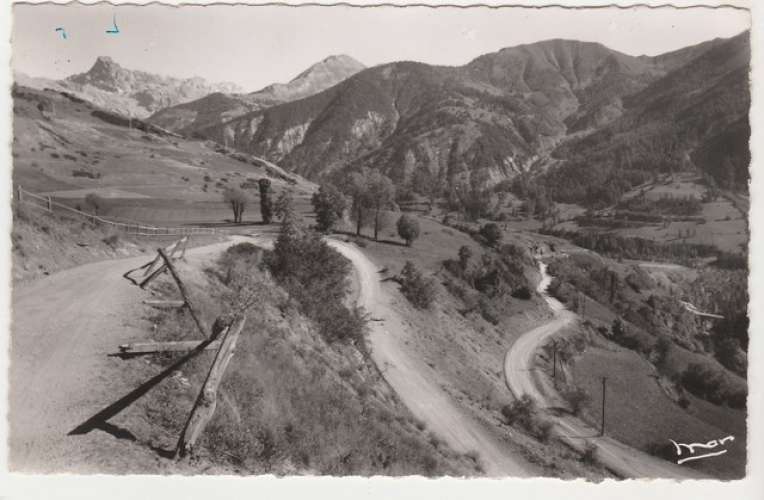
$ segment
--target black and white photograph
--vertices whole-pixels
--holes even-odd
[[[9,4],[11,20],[7,182],[10,330],[8,334],[7,468],[11,473],[105,475],[547,478],[599,483],[637,479],[733,481],[750,476],[749,359],[749,259],[751,188],[751,6],[747,1],[708,6],[439,6],[118,4]]]

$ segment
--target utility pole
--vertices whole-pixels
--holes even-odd
[[[600,436],[604,436],[605,422],[605,404],[606,386],[606,382],[607,378],[602,376],[602,400],[601,419],[601,423]]]
[[[556,360],[556,356],[557,344],[556,340],[554,341],[553,342],[553,379],[556,380],[556,364],[557,366]]]

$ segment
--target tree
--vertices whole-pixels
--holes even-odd
[[[391,179],[376,171],[369,174],[366,180],[366,197],[369,208],[372,212],[374,228],[374,238],[377,242],[379,233],[384,221],[384,212],[394,206],[395,193],[395,189]]]
[[[316,213],[317,229],[322,232],[329,232],[342,217],[347,207],[347,201],[343,194],[334,186],[330,184],[322,184],[317,192],[313,194],[311,201]]]
[[[486,242],[487,245],[491,247],[496,247],[500,242],[503,236],[500,227],[495,223],[487,223],[481,227],[479,232]]]
[[[84,202],[86,209],[92,211],[94,215],[98,215],[100,210],[104,209],[107,201],[96,193],[89,193],[84,197]]]
[[[468,218],[473,220],[488,215],[491,208],[493,196],[490,189],[485,187],[489,181],[489,174],[487,170],[483,169],[474,172],[470,174],[469,182],[462,181],[452,185],[449,195],[458,206]]]
[[[418,221],[414,218],[404,213],[397,221],[397,228],[399,236],[406,241],[406,246],[411,246],[413,242],[419,235],[420,229]]]
[[[277,218],[283,222],[285,219],[294,217],[294,211],[293,194],[291,190],[286,189],[281,192],[274,205],[274,213]]]
[[[668,359],[668,355],[672,348],[672,343],[668,338],[664,337],[660,337],[656,342],[653,347],[654,365],[660,369],[664,368],[665,365]]]
[[[424,277],[422,274],[411,261],[407,261],[402,270],[399,278],[402,294],[416,307],[422,309],[429,308],[435,296],[435,287],[432,279]]]
[[[234,216],[234,223],[242,223],[242,216],[245,209],[250,200],[247,194],[242,190],[238,188],[227,188],[223,194],[223,200],[231,206]]]
[[[612,335],[616,340],[625,337],[625,330],[623,324],[620,319],[615,319],[612,324],[611,329]]]
[[[351,215],[356,224],[356,235],[360,236],[362,227],[368,222],[368,211],[370,204],[368,193],[368,183],[370,172],[367,168],[362,168],[361,170],[350,174],[346,183],[343,187],[345,192],[351,199]]]
[[[714,336],[714,352],[717,359],[722,365],[736,373],[744,376],[747,369],[747,361],[745,352],[741,348],[739,342],[735,339],[731,337],[726,337],[718,338],[718,336]]]
[[[470,260],[473,254],[471,248],[465,245],[459,248],[458,254],[460,265],[462,270],[466,270],[468,266]]]
[[[266,178],[261,178],[258,182],[260,197],[261,214],[263,222],[266,224],[270,224],[273,216],[273,209],[271,197],[271,181]]]

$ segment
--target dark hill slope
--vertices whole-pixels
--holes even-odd
[[[619,197],[621,192],[659,172],[669,172],[691,167],[691,161],[722,182],[729,180],[724,168],[714,164],[722,159],[712,141],[725,144],[724,154],[742,176],[736,178],[734,188],[743,187],[747,180],[748,145],[747,122],[750,100],[748,77],[750,54],[748,32],[727,40],[718,42],[692,60],[624,99],[624,112],[622,116],[591,135],[569,141],[557,148],[552,155],[562,162],[544,176],[544,182],[558,200],[590,204],[609,204]]]

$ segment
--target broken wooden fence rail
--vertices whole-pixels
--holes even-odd
[[[166,271],[166,266],[162,265],[158,268],[147,277],[138,285],[141,289],[145,289],[148,284],[152,281],[158,276]]]
[[[175,452],[182,457],[191,454],[199,438],[214,414],[217,403],[217,391],[227,367],[235,351],[236,344],[245,323],[245,318],[237,318],[222,334],[219,348],[182,432]]]
[[[163,352],[171,352],[192,351],[201,347],[206,341],[201,341],[196,340],[192,341],[177,341],[155,342],[139,342],[119,345],[120,354],[147,354]],[[203,346],[203,350],[212,350],[219,349],[220,345],[220,341],[216,340]]]
[[[152,307],[163,309],[183,308],[186,305],[184,301],[180,300],[144,300],[143,303]]]
[[[147,284],[164,271],[161,256],[158,254],[153,260],[137,268],[127,271],[123,276],[134,284],[144,288]],[[188,235],[165,247],[165,251],[171,258],[175,259],[184,258],[188,242]],[[132,277],[132,273],[143,270],[143,279],[140,283]],[[159,264],[159,268],[155,267]]]

